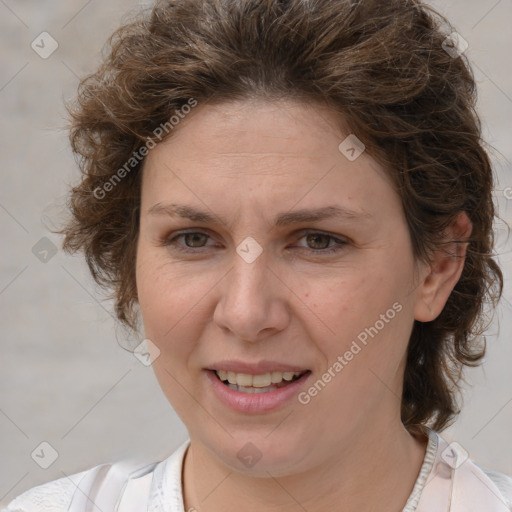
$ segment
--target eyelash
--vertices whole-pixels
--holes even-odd
[[[334,246],[326,249],[310,249],[306,247],[299,247],[311,253],[324,255],[338,252],[344,248],[348,243],[348,242],[321,231],[315,231],[312,230],[308,231],[304,231],[299,239],[301,239],[309,235],[322,235],[329,238],[329,242],[333,240],[338,243],[338,246]],[[199,231],[188,231],[175,234],[173,237],[167,237],[159,241],[161,246],[170,247],[174,250],[189,253],[195,253],[202,252],[201,250],[207,247],[189,248],[185,248],[176,244],[176,240],[186,235],[198,234],[207,236],[207,237],[211,238],[209,234]]]

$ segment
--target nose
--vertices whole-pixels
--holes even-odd
[[[263,252],[259,257],[250,263],[246,261],[235,252],[233,256],[233,268],[227,275],[220,286],[220,297],[214,312],[214,322],[222,329],[229,332],[238,339],[251,342],[260,341],[285,329],[290,321],[289,299],[292,294],[281,276],[271,267],[268,256]]]

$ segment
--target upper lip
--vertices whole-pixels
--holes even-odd
[[[212,370],[223,370],[252,375],[256,375],[274,372],[302,372],[309,370],[303,366],[299,365],[286,364],[274,361],[263,360],[252,363],[235,360],[223,360],[211,364],[205,369]]]

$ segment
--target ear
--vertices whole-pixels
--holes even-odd
[[[431,257],[430,265],[425,265],[425,270],[422,274],[421,280],[417,288],[417,298],[414,311],[416,320],[423,322],[433,321],[442,311],[453,289],[461,276],[464,265],[468,241],[472,231],[472,224],[465,212],[460,212],[448,228],[443,233],[443,243]]]

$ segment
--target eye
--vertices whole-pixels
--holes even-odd
[[[320,255],[334,253],[343,249],[348,243],[347,241],[333,236],[327,233],[316,231],[303,232],[299,240],[306,239],[306,246],[301,245],[291,246],[297,248],[304,249],[308,252]],[[197,231],[190,231],[188,232],[181,232],[165,238],[159,241],[160,245],[170,247],[174,250],[192,253],[203,252],[200,250],[212,246],[206,244],[211,237],[208,233]],[[185,243],[178,243],[180,239]]]
[[[166,238],[160,241],[161,245],[166,246],[170,246],[175,249],[187,252],[198,252],[193,249],[198,249],[206,247],[206,242],[211,237],[207,234],[202,232],[182,232],[170,237]],[[184,245],[178,243],[178,239],[183,239]]]
[[[315,231],[308,231],[299,239],[306,239],[307,248],[306,246],[305,249],[312,253],[327,254],[337,252],[341,250],[346,246],[348,242],[327,233]],[[335,243],[335,245],[330,245],[331,241]],[[303,245],[298,247],[304,247]]]

